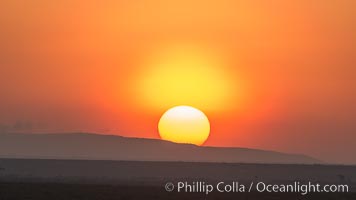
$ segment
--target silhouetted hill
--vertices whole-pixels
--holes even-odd
[[[316,159],[303,155],[281,153],[277,152],[243,148],[209,147],[202,147],[186,144],[178,144],[166,141],[152,139],[132,138],[110,135],[103,135],[84,133],[46,134],[0,134],[0,157],[15,158],[43,158],[66,159],[110,160],[156,161],[216,162],[237,163],[281,163],[285,164],[290,163],[306,164],[321,163]]]

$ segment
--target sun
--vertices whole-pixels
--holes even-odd
[[[176,106],[166,111],[162,116],[158,124],[158,128],[160,136],[163,140],[166,140],[178,143],[185,143],[198,145],[202,145],[206,141],[209,136],[210,130],[210,124],[208,119],[206,115],[201,111],[193,107],[189,106]]]

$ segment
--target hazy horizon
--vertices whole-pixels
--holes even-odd
[[[287,154],[296,155],[306,156],[320,161],[321,163],[328,164],[356,165],[356,161],[355,163],[349,162],[351,163],[343,163],[331,162],[327,160],[322,160],[316,157],[306,154],[302,154],[295,152],[285,152],[279,151],[272,149],[261,149],[248,147],[238,146],[224,146],[204,145],[200,146],[198,145],[187,143],[180,143],[169,141],[163,140],[158,138],[150,137],[143,137],[127,136],[119,134],[107,133],[78,131],[60,132],[23,132],[19,131],[21,132],[0,132],[0,136],[3,135],[13,134],[16,135],[58,135],[90,135],[107,136],[111,136],[130,139],[138,139],[147,140],[160,141],[184,146],[186,145],[190,146],[190,145],[198,147],[216,148],[220,148],[243,149],[259,150],[263,151],[281,153]]]
[[[325,162],[306,155],[295,154],[259,149],[232,147],[221,147],[201,146],[189,144],[177,143],[158,139],[136,138],[125,137],[114,135],[102,135],[90,133],[72,133],[50,134],[31,134],[10,133],[6,134],[0,134],[0,145],[2,149],[0,152],[0,158],[25,158],[41,159],[100,160],[116,160],[139,161],[165,161],[188,162],[234,163],[289,164],[321,164]]]

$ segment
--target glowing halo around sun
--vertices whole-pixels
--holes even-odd
[[[206,141],[209,136],[210,130],[210,124],[208,119],[206,115],[201,111],[193,107],[189,106],[176,106],[166,111],[162,116],[158,124],[158,128],[160,136],[163,140],[166,140],[178,143],[185,143],[198,145],[202,145]]]
[[[147,54],[140,63],[141,69],[132,83],[134,87],[133,96],[138,96],[136,104],[147,110],[160,111],[178,105],[187,105],[199,108],[209,112],[221,112],[227,110],[226,105],[230,105],[229,111],[233,106],[240,105],[240,97],[242,93],[241,86],[244,83],[238,82],[227,69],[230,64],[224,54],[219,51],[204,45],[201,46],[197,45],[180,44],[178,45],[169,45],[149,51],[147,49]]]

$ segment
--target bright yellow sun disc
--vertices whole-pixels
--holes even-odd
[[[178,143],[186,143],[198,145],[202,145],[207,139],[209,135],[210,131],[210,124],[208,119],[206,115],[201,111],[195,108],[188,106],[177,106],[170,109],[164,113],[159,122],[158,126],[159,134],[162,139]]]

